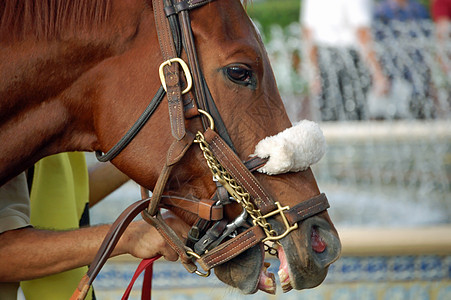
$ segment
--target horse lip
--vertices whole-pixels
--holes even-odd
[[[327,274],[329,265],[338,259],[341,247],[338,237],[327,221],[319,217],[312,217],[302,222],[297,230],[280,240],[280,242],[285,251],[288,264],[288,271],[292,287],[297,290],[316,287],[323,282]],[[317,228],[322,236],[327,240],[327,249],[322,253],[314,253],[311,244],[310,237],[314,226]],[[278,232],[282,225],[277,222],[271,222],[273,226]]]
[[[257,245],[245,251],[231,260],[215,267],[214,271],[218,279],[231,286],[239,289],[244,294],[255,294],[258,290],[258,285],[260,278],[260,271],[264,261],[264,252],[263,245]],[[246,273],[245,277],[242,273]],[[256,272],[253,270],[259,270]]]

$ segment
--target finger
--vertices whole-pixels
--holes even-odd
[[[166,224],[173,229],[176,234],[184,239],[186,239],[188,233],[191,227],[187,224],[180,218],[176,215],[169,211],[167,211],[162,215],[164,219]]]
[[[163,250],[161,254],[164,258],[165,260],[172,261],[177,261],[179,256],[178,255],[168,244],[166,248],[166,249]]]

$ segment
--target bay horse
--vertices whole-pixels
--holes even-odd
[[[162,103],[153,105],[147,119],[120,150],[109,158],[115,166],[135,181],[155,194],[196,204],[200,211],[200,202],[224,207],[223,215],[226,222],[209,220],[203,230],[211,233],[212,228],[226,223],[225,241],[215,248],[180,254],[182,260],[197,260],[214,269],[219,279],[247,294],[254,293],[259,289],[274,292],[258,282],[268,280],[274,285],[274,277],[265,272],[263,241],[273,241],[278,250],[281,267],[279,272],[284,290],[312,288],[320,284],[326,276],[329,265],[337,259],[342,247],[310,167],[271,174],[255,172],[240,162],[250,160],[259,141],[275,135],[291,126],[280,97],[264,46],[254,25],[245,12],[245,4],[238,0],[153,0],[70,0],[64,1],[4,0],[0,5],[0,185],[4,183],[46,156],[64,151],[94,151],[107,154],[149,107],[153,95],[166,96]],[[217,250],[244,244],[233,241],[251,233],[257,235],[263,236],[234,254],[208,265],[204,258]],[[199,225],[199,217],[173,205],[169,208],[191,225]],[[306,214],[288,225],[287,214]],[[233,176],[227,180],[216,173],[218,168]],[[270,156],[258,161],[260,169],[272,160]],[[322,200],[320,210],[314,210],[318,198]],[[267,203],[265,199],[277,199],[277,204]],[[226,197],[217,196],[224,186]],[[234,224],[235,237],[228,230]],[[242,168],[242,172],[235,173],[233,168]],[[229,153],[221,158],[222,151]],[[207,153],[213,153],[209,161]]]

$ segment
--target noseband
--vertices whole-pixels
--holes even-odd
[[[203,276],[208,276],[211,269],[233,258],[259,243],[269,241],[276,242],[297,228],[300,221],[326,210],[330,206],[324,194],[318,195],[291,208],[273,200],[251,172],[265,165],[266,161],[256,156],[243,163],[238,157],[216,106],[209,92],[198,61],[189,15],[189,11],[206,4],[214,0],[153,0],[153,5],[156,27],[162,55],[164,60],[159,69],[162,86],[144,112],[123,138],[106,154],[96,153],[100,161],[112,160],[132,140],[150,117],[166,93],[167,96],[172,135],[174,139],[168,151],[166,159],[150,199],[146,190],[142,192],[144,199],[135,203],[122,213],[111,229],[78,289],[86,291],[110,255],[120,236],[127,226],[140,211],[148,223],[155,226],[168,243],[179,255],[187,271]],[[191,199],[162,195],[173,168],[181,159],[193,143],[199,145],[218,189],[211,199]],[[165,223],[160,213],[160,208],[170,208],[177,207],[198,215],[197,219],[189,234],[187,244],[181,241],[171,228]],[[223,206],[236,201],[242,205],[243,211],[233,222],[229,223],[223,218]],[[203,129],[194,134],[185,128],[185,118],[202,117]],[[279,233],[274,230],[268,220],[278,216],[286,229]],[[188,57],[188,65],[180,58],[183,47]],[[200,265],[205,273],[198,270],[196,263]]]

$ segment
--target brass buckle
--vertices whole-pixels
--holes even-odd
[[[266,219],[275,215],[279,214],[282,218],[284,225],[286,229],[284,233],[281,234],[276,236],[272,236],[268,234],[269,233],[265,231],[267,236],[262,242],[271,241],[277,241],[283,238],[289,234],[292,231],[298,228],[298,224],[296,223],[292,226],[291,227],[286,217],[283,212],[283,211],[291,209],[289,208],[291,207],[287,206],[282,207],[280,203],[279,202],[275,202],[277,209],[259,218],[260,219]],[[254,225],[257,225],[258,221],[259,220],[255,220],[253,221]]]
[[[165,91],[167,91],[167,89],[163,68],[167,65],[171,66],[172,62],[176,62],[180,64],[182,68],[185,75],[187,86],[182,92],[182,94],[187,94],[185,93],[189,92],[192,87],[192,78],[188,65],[180,58],[172,58],[162,63],[159,68],[159,74],[161,83]]]
[[[209,277],[210,273],[210,270],[209,270],[205,273],[200,272],[196,267],[196,270],[193,272],[197,275],[203,277]],[[187,251],[186,253],[191,256],[195,257],[196,259],[196,260],[201,258],[198,254],[193,251]]]

